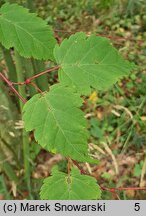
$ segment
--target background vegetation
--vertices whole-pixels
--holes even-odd
[[[78,1],[62,0],[37,0],[33,1],[17,0],[1,0],[0,5],[6,2],[15,3],[28,7],[32,12],[36,11],[38,15],[46,20],[53,27],[56,38],[59,42],[73,33],[79,31],[85,31],[87,34],[94,33],[110,38],[115,47],[119,49],[123,56],[129,60],[135,62],[139,67],[135,72],[131,73],[128,79],[125,79],[118,83],[107,92],[94,92],[87,98],[83,108],[89,121],[88,127],[91,135],[89,143],[90,154],[100,160],[100,164],[95,166],[87,164],[81,164],[82,168],[97,178],[101,187],[146,187],[146,98],[145,94],[146,88],[146,0],[82,0]],[[33,138],[33,134],[26,134],[23,128],[23,123],[21,120],[21,105],[16,97],[12,94],[4,83],[0,81],[0,188],[0,199],[39,199],[39,189],[42,183],[43,178],[49,175],[53,164],[59,166],[59,169],[65,171],[66,167],[66,161],[59,155],[51,155],[37,145]],[[22,82],[27,78],[52,66],[53,63],[37,61],[20,57],[23,67],[19,68],[18,65],[14,57],[13,48],[10,52],[1,46],[0,53],[0,71],[4,73],[11,81],[18,82]],[[146,199],[146,191],[139,191],[129,190],[118,193],[103,192],[102,199]],[[36,81],[41,90],[47,90],[49,86],[57,82],[57,76],[54,71],[46,76],[39,77]],[[29,98],[36,93],[34,88],[17,87],[18,89],[25,98]],[[22,71],[22,76],[17,74],[18,69]]]

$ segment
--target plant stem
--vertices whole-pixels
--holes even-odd
[[[105,37],[113,40],[114,42],[121,41],[121,42],[124,41],[130,40],[135,41],[135,38],[133,37],[119,37],[110,35],[100,34],[96,34],[96,36]],[[54,32],[58,32],[70,34],[71,36],[71,34],[75,34],[77,32],[75,31],[68,31],[61,29],[54,29]],[[137,40],[140,44],[145,42],[145,40],[143,39],[137,39],[136,42]]]
[[[77,161],[76,161],[72,159],[72,161],[77,168],[79,169],[81,174],[87,175],[87,174],[80,166]]]
[[[0,136],[1,148],[3,148],[3,145],[11,152],[16,161],[17,165],[15,165],[19,167],[19,163],[17,154],[16,153],[14,148],[12,147],[14,146],[12,146],[6,142],[7,141],[3,139],[5,138],[1,137],[1,134]]]
[[[16,80],[16,76],[17,78],[16,74],[16,70],[12,57],[10,53],[10,50],[5,49],[2,45],[0,45],[1,47],[4,58],[8,71],[8,76],[11,81],[15,82]]]
[[[48,81],[47,76],[43,76],[39,77],[36,81],[36,82],[38,86],[42,91],[46,91],[48,88]],[[36,74],[37,74],[41,71],[44,71],[45,70],[45,66],[44,62],[40,61],[41,60],[36,60],[32,59],[32,63],[35,73]]]
[[[29,84],[32,82],[30,81],[36,78],[49,72],[51,72],[60,68],[60,66],[56,66],[56,67],[49,69],[40,73],[33,76],[29,78],[23,82],[19,82],[15,83],[16,82],[11,83],[14,85],[22,85]]]
[[[24,80],[24,76],[23,74],[24,70],[22,62],[22,58],[15,49],[15,59],[16,67],[17,81],[19,82],[23,82]],[[18,91],[22,96],[22,97],[26,98],[26,91],[25,86],[21,86],[23,87],[18,86]],[[20,103],[20,110],[22,113],[23,104],[21,100]]]
[[[29,196],[31,197],[31,193],[30,176],[30,171],[29,154],[29,134],[23,129],[22,133],[23,149],[23,156],[24,164],[25,178],[29,192]],[[21,57],[15,49],[15,56],[16,68],[17,78],[18,82],[22,82],[24,81],[23,70],[22,58]],[[26,97],[25,86],[18,86],[18,90],[20,94],[24,97]],[[23,106],[22,102],[20,100],[20,109],[22,115],[22,110]]]
[[[11,200],[11,197],[7,188],[6,184],[3,173],[0,177],[0,182],[2,186],[4,193],[6,197],[5,196],[6,200]]]
[[[10,180],[16,182],[17,184],[19,180],[14,171],[14,170],[8,161],[6,157],[2,151],[1,149],[0,154],[0,163],[1,161],[0,166],[5,173],[9,178]]]
[[[2,73],[0,73],[0,77],[6,84],[7,82],[7,84],[10,88],[12,92],[14,92],[19,99],[24,103],[26,103],[26,101],[19,93],[13,86],[13,83],[6,78]]]
[[[114,188],[105,188],[107,187],[100,186],[101,190],[106,191],[110,191],[108,192],[114,193],[118,191],[122,191],[133,190],[146,190],[146,188],[142,187],[144,188],[136,187],[128,187]],[[92,176],[92,175],[87,174],[80,166],[77,161],[76,161],[72,159],[72,161],[79,170],[80,170],[81,174]],[[92,177],[97,178],[95,176]]]
[[[43,94],[43,90],[42,92],[40,88],[39,90],[39,88],[35,83],[31,82],[30,84],[40,93]]]
[[[37,74],[34,76],[28,79],[32,79],[31,80],[36,78],[49,72],[51,72],[60,68],[60,66],[56,66],[56,67],[49,69],[38,74]]]
[[[29,78],[29,76],[33,76],[35,73],[34,74],[34,69],[32,64],[31,59],[24,59],[24,66],[26,77],[27,78]],[[30,96],[32,97],[36,92],[36,91],[32,85],[29,85],[29,88],[28,88]]]
[[[146,188],[134,187],[127,187],[115,188],[111,188],[101,187],[101,189],[106,191],[113,192],[118,191],[122,191],[135,190],[133,191],[140,190],[146,190]]]

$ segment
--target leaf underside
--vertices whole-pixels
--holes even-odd
[[[87,37],[85,33],[81,32],[73,35],[68,39],[65,39],[60,45],[56,45],[54,49],[54,55],[57,62],[61,67],[59,74],[59,80],[63,83],[69,85],[75,86],[80,94],[87,95],[91,92],[91,87],[92,87],[98,90],[104,90],[108,88],[115,83],[121,78],[129,74],[130,70],[134,69],[134,65],[123,59],[116,49],[111,45],[109,40],[105,38],[94,35]]]
[[[53,169],[52,174],[52,176],[44,180],[44,183],[41,189],[40,195],[41,199],[48,200],[89,200],[96,199],[96,200],[101,198],[101,191],[97,183],[95,178],[89,176],[83,175],[80,174],[79,170],[72,168],[71,172],[69,177],[67,174],[66,174],[55,169]]]
[[[6,3],[0,9],[0,41],[7,49],[13,47],[19,52],[19,54],[25,57],[33,57],[37,59],[48,59],[52,60],[54,59],[53,52],[54,47],[56,43],[51,27],[48,26],[46,22],[32,13],[29,13],[28,9],[22,7],[16,4],[12,4]]]
[[[76,160],[83,162],[90,162],[97,163],[97,161],[88,158],[88,147],[87,143],[88,133],[86,129],[86,121],[84,117],[84,113],[78,108],[82,105],[82,100],[77,93],[74,93],[72,89],[63,86],[59,84],[52,86],[49,92],[42,95],[38,94],[32,97],[25,105],[23,109],[23,119],[25,124],[25,128],[28,132],[34,130],[34,135],[37,142],[44,148],[52,152],[58,152],[67,157],[68,156]]]

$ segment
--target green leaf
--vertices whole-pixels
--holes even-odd
[[[66,39],[62,42],[60,46],[56,45],[54,49],[54,55],[57,62],[61,67],[59,74],[59,80],[63,83],[70,85],[76,86],[79,92],[84,95],[89,94],[91,91],[90,87],[100,90],[106,89],[115,83],[124,76],[128,75],[130,71],[135,66],[122,58],[116,49],[113,47],[108,39],[94,35],[87,37],[84,33],[80,32],[73,35],[68,39]]]
[[[80,174],[79,170],[72,168],[70,175],[70,176],[66,174],[55,169],[53,169],[52,174],[52,176],[44,180],[44,183],[41,189],[40,195],[41,199],[50,200],[89,200],[96,199],[96,200],[101,198],[101,191],[97,183],[95,178],[90,176]]]
[[[135,177],[139,177],[141,174],[143,165],[143,161],[139,162],[141,163],[135,165],[134,170],[134,175]]]
[[[0,42],[7,48],[9,48],[14,47],[19,53],[21,55],[25,57],[33,57],[37,59],[50,59],[50,60],[54,59],[53,54],[53,50],[56,43],[56,41],[53,35],[52,30],[47,24],[46,22],[32,13],[29,13],[28,9],[22,7],[16,4],[12,4],[6,3],[0,9]]]
[[[81,161],[97,163],[96,160],[89,159],[87,153],[88,147],[87,142],[88,134],[86,128],[86,121],[84,117],[84,113],[78,108],[82,105],[82,100],[77,93],[74,92],[71,88],[67,88],[61,85],[57,84],[52,87],[49,92],[42,95],[38,94],[32,97],[25,105],[23,110],[24,114],[23,113],[23,118],[25,125],[26,130],[29,131],[34,130],[34,135],[37,142],[44,148],[50,151],[55,151],[60,153],[65,156],[68,156],[76,160]]]

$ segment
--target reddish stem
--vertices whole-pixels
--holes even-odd
[[[20,100],[25,104],[27,102],[19,93],[13,86],[13,83],[6,78],[1,72],[0,75],[0,76],[2,80],[6,83],[7,83],[7,84],[10,88],[12,91],[13,93],[14,91],[15,95],[17,95]]]
[[[129,39],[130,40],[136,40],[134,38],[128,37],[123,37],[109,36],[111,35],[107,36],[103,34],[95,34],[98,36],[109,38],[115,41],[120,40],[121,40],[125,41]],[[54,31],[56,32],[60,32],[64,33],[73,34],[78,33],[76,32],[67,31],[59,29],[55,29]],[[137,41],[143,43],[141,42],[145,42],[145,40],[142,40],[138,39]]]
[[[72,159],[72,161],[77,168],[79,169],[81,174],[86,175],[88,174],[80,167],[80,166],[77,161],[76,161]]]
[[[27,79],[23,82],[19,83],[15,83],[13,82],[14,85],[20,85],[29,84],[32,82],[30,81],[36,78],[49,72],[51,72],[60,68],[60,66],[57,66],[55,67],[42,72],[31,77]]]
[[[126,187],[116,188],[108,188],[101,186],[100,185],[101,190],[106,191],[108,191],[112,193],[117,193],[115,192],[120,191],[135,190],[146,190],[146,188],[135,187],[131,187],[125,188]],[[77,161],[76,161],[72,159],[73,163],[77,166],[81,173],[81,174],[88,175],[80,166]],[[97,179],[95,180],[99,180],[94,176],[93,177]],[[89,176],[91,176],[90,174]]]
[[[125,188],[126,187],[116,188],[111,188],[101,187],[101,189],[106,191],[113,192],[118,191],[122,191],[135,190],[135,191],[138,190],[146,190],[146,188],[135,187],[131,187]]]
[[[39,93],[43,94],[43,92],[35,83],[31,82],[30,83]]]

